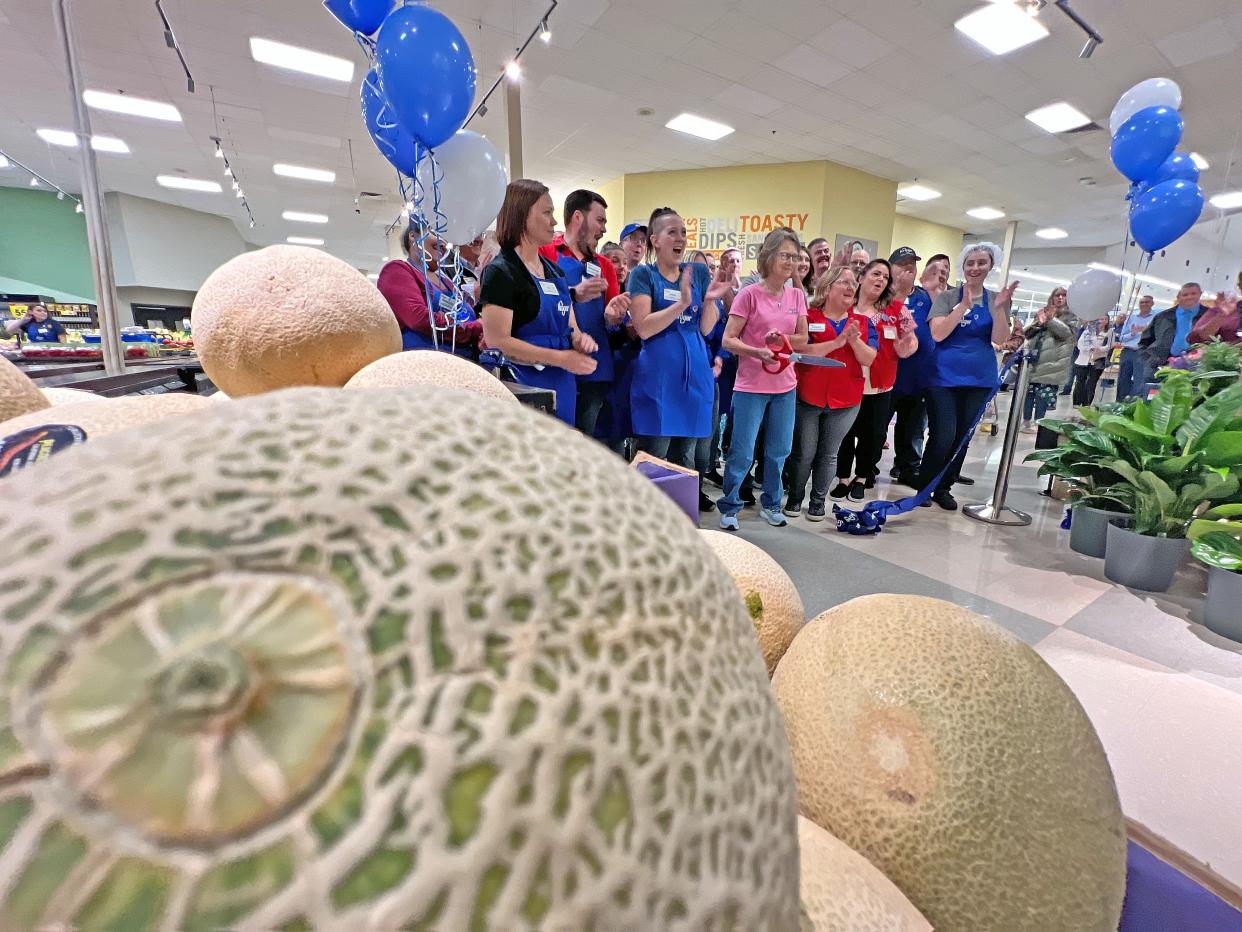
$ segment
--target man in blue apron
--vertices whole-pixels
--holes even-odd
[[[556,237],[551,244],[540,249],[541,256],[559,266],[569,287],[578,329],[593,338],[599,348],[593,355],[598,365],[593,373],[578,377],[575,424],[587,436],[595,437],[600,414],[612,390],[615,374],[609,336],[621,327],[629,308],[629,296],[620,292],[616,271],[609,259],[595,251],[606,229],[606,202],[597,192],[580,189],[569,194],[564,204],[565,233]]]

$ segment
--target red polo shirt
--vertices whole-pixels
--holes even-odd
[[[605,305],[620,293],[620,289],[615,268],[609,259],[601,254],[597,253],[589,257],[589,261],[594,261],[599,265],[602,276],[606,283],[606,290],[604,296]],[[565,241],[563,234],[558,234],[551,244],[541,247],[539,251],[541,256],[558,265],[559,256],[574,254]]]
[[[798,382],[797,388],[798,398],[805,403],[816,407],[836,409],[852,407],[861,403],[864,390],[863,368],[850,346],[847,344],[828,354],[829,358],[842,362],[846,368],[828,368],[799,364],[795,366]],[[822,307],[810,307],[807,313],[809,343],[821,343],[835,339],[839,333],[824,315]],[[869,341],[875,332],[868,318],[851,309],[842,323],[842,330],[851,320],[856,322],[865,342]]]

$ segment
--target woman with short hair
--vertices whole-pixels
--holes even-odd
[[[439,259],[446,248],[438,236],[423,224],[413,220],[400,237],[406,259],[385,263],[375,284],[391,307],[400,327],[403,349],[434,349],[438,347],[469,358],[477,356],[477,343],[482,330],[469,299],[440,268]],[[428,303],[428,294],[431,300],[431,312]]]

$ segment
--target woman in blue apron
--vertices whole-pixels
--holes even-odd
[[[576,420],[577,376],[595,372],[597,343],[577,327],[568,285],[560,269],[539,254],[539,248],[553,242],[556,227],[555,210],[547,188],[536,180],[520,179],[509,184],[497,221],[497,238],[502,251],[484,270],[480,291],[480,302],[485,344],[503,354],[521,384],[550,389],[556,394],[556,415],[571,426]]]
[[[413,225],[402,235],[402,244],[407,256],[406,260],[385,264],[376,283],[397,318],[401,332],[403,349],[435,349],[437,339],[439,348],[470,359],[477,358],[477,344],[482,328],[468,299],[439,268],[438,254],[443,247],[434,233],[428,232],[421,247],[423,262],[418,261],[414,254],[419,245],[416,238],[421,235],[419,226]],[[424,277],[424,265],[428,274]],[[436,331],[433,338],[433,323]]]
[[[712,282],[706,264],[682,264],[687,236],[684,220],[671,208],[660,208],[653,213],[649,222],[648,264],[638,266],[630,276],[631,316],[636,333],[644,341],[633,371],[631,394],[631,423],[640,449],[683,466],[694,468],[698,438],[711,437],[714,396],[714,378],[705,337],[711,332],[719,316],[716,300],[724,296],[726,285]]]
[[[28,312],[23,318],[7,322],[4,327],[7,336],[21,331],[26,339],[33,343],[49,343],[64,342],[66,337],[65,328],[57,321],[50,316],[48,309],[45,305],[38,303],[31,306]]]
[[[958,449],[966,440],[978,416],[999,385],[994,344],[1002,344],[1011,333],[1009,314],[1016,281],[998,293],[985,289],[983,281],[1003,254],[998,245],[980,242],[965,247],[960,264],[965,281],[956,288],[949,288],[938,296],[927,318],[931,334],[937,344],[934,367],[928,378],[927,398],[929,433],[919,481],[921,488],[945,470],[931,499],[944,509],[956,510],[957,504],[950,491],[965,458],[965,447]]]

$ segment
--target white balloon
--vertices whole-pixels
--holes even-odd
[[[1180,108],[1182,101],[1181,89],[1176,82],[1167,78],[1159,77],[1145,80],[1133,86],[1120,97],[1110,116],[1110,134],[1115,136],[1120,127],[1131,117],[1140,110],[1154,106],[1166,106],[1176,110]]]
[[[1097,269],[1089,269],[1077,277],[1068,288],[1067,301],[1069,310],[1082,321],[1090,321],[1104,317],[1112,313],[1119,305],[1122,289],[1122,278],[1115,273]]]
[[[467,244],[493,224],[503,202],[508,181],[507,172],[502,159],[490,142],[479,134],[468,130],[459,130],[453,137],[434,150],[439,169],[439,211],[448,223],[443,237],[454,244]],[[418,180],[423,189],[422,212],[433,229],[437,223],[434,208],[431,160],[425,158],[418,167]]]

